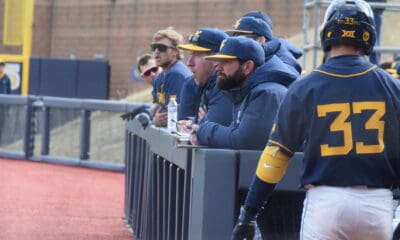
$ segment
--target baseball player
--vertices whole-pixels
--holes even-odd
[[[155,59],[153,59],[151,54],[145,54],[143,55],[138,57],[137,62],[137,69],[144,81],[150,85],[153,85],[153,81],[156,76],[161,72],[161,68],[156,66]],[[157,96],[153,96],[154,99]]]
[[[301,183],[308,191],[304,202],[300,238],[304,240],[314,239],[385,240],[391,239],[392,227],[392,193],[389,188],[398,184],[400,173],[400,120],[400,82],[383,70],[368,62],[365,56],[371,54],[375,41],[375,33],[373,13],[369,5],[361,0],[334,0],[326,11],[321,33],[321,43],[324,51],[329,52],[330,57],[324,64],[302,79],[293,83],[279,109],[268,143],[261,156],[247,197],[232,235],[232,239],[251,239],[253,232],[253,223],[259,209],[283,176],[294,152],[304,143],[304,156],[301,174]]]
[[[155,77],[153,81],[153,105],[151,109],[152,120],[154,125],[160,127],[167,125],[167,116],[166,107],[168,104],[170,97],[176,97],[177,102],[180,103],[180,94],[184,83],[187,78],[193,74],[190,71],[182,61],[183,56],[181,51],[176,47],[183,42],[183,36],[172,28],[166,28],[158,31],[154,34],[151,49],[157,66],[162,68],[162,72]]]
[[[254,39],[262,45],[264,50],[266,54],[266,59],[273,53],[282,60],[292,73],[299,77],[302,70],[300,65],[297,61],[294,54],[289,50],[289,43],[283,39],[277,38],[273,35],[273,31],[268,23],[260,18],[248,16],[247,17],[243,17],[236,21],[235,25],[230,29],[225,30],[234,36],[243,36]]]
[[[190,115],[194,116],[191,122],[196,124],[200,121],[209,121],[218,123],[228,127],[232,120],[233,105],[229,97],[221,90],[216,86],[217,76],[217,62],[206,60],[205,57],[218,53],[221,42],[229,36],[221,30],[210,28],[200,28],[193,34],[189,36],[189,43],[178,45],[180,49],[189,52],[187,65],[194,75],[185,81],[181,94],[181,100],[178,112],[178,120],[187,119]],[[190,88],[198,89],[198,95],[188,96],[191,93]]]
[[[286,52],[286,49],[295,59],[299,59],[303,55],[303,51],[293,44],[287,41],[286,39],[274,37],[281,43],[280,53],[282,54]],[[272,31],[273,29],[273,24],[271,18],[265,13],[261,11],[250,11],[246,13],[241,17],[253,17],[259,19],[260,19],[265,22],[269,26]]]

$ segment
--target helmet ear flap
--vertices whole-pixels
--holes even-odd
[[[324,22],[320,33],[321,45],[324,51],[329,51],[332,45],[345,44],[353,46],[362,49],[367,56],[372,52],[376,39],[375,24],[372,11],[368,3],[361,0],[334,0],[328,8],[325,14]]]

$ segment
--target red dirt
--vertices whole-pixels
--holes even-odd
[[[132,236],[124,225],[123,218],[124,184],[124,177],[123,173],[118,173],[66,166],[25,161],[0,159],[0,240],[112,240],[131,240]]]

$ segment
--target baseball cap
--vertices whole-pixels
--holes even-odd
[[[189,44],[184,44],[178,45],[178,48],[185,50],[206,52],[210,51],[214,52],[218,52],[221,42],[229,36],[224,32],[222,30],[209,28],[201,28],[196,31],[196,33],[189,36]]]
[[[222,60],[227,60],[232,59],[230,60],[238,59],[246,61],[251,59],[256,65],[260,66],[265,62],[265,58],[264,51],[261,45],[257,42],[251,39],[239,36],[240,37],[229,37],[222,42],[220,48],[219,53],[214,55],[204,57],[209,60],[213,60],[217,61]]]
[[[273,24],[271,19],[266,13],[259,11],[251,11],[246,13],[241,17],[253,17],[257,19],[259,19],[267,23],[270,28],[273,29]]]
[[[260,36],[263,36],[269,40],[273,39],[273,34],[271,29],[268,25],[268,24],[261,20],[253,17],[243,17],[238,20],[233,27],[233,29],[229,29],[224,32],[232,33],[253,34]]]

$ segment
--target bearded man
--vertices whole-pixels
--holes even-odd
[[[267,56],[259,43],[252,39],[244,37],[229,37],[221,43],[220,50],[218,54],[205,57],[206,59],[218,62],[217,69],[217,87],[225,91],[229,96],[234,105],[232,122],[228,127],[211,121],[204,121],[197,125],[192,126],[193,132],[191,139],[192,144],[204,145],[209,147],[222,148],[243,149],[262,150],[267,142],[277,110],[286,93],[288,85],[296,80],[296,76],[290,72],[284,63],[274,54]]]

